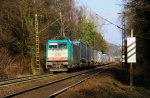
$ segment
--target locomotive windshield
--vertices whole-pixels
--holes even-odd
[[[60,49],[58,48],[65,49],[67,48],[67,43],[50,43],[49,45],[49,49],[55,49],[57,48]]]
[[[67,43],[60,43],[58,44],[59,48],[67,48]]]
[[[58,47],[58,43],[49,43],[49,49],[54,49]]]
[[[57,45],[49,45],[49,48],[52,49],[57,48]]]

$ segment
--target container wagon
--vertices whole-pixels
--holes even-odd
[[[89,47],[87,46],[88,45],[79,40],[76,41],[73,41],[73,43],[79,47],[79,54],[80,62],[80,66],[83,67],[88,65],[88,60],[89,54],[88,56]]]
[[[90,61],[91,63],[91,55],[92,57],[91,48],[89,45],[86,45],[86,66],[89,66],[87,67],[91,66]]]
[[[102,61],[103,64],[108,64],[109,62],[109,56],[107,54],[103,54]]]
[[[97,65],[97,50],[94,49],[94,65]]]
[[[94,61],[95,65],[101,65],[102,59],[102,53],[99,49],[99,52],[98,50],[94,50]]]
[[[94,49],[91,47],[89,47],[89,66],[93,66],[94,64]]]
[[[102,51],[100,49],[98,52],[98,61],[99,65],[102,65]]]

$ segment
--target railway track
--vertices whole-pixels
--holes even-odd
[[[54,74],[45,74],[43,75],[34,75],[26,77],[17,78],[6,80],[0,81],[0,87],[8,86],[12,85],[26,82],[33,81],[41,79],[46,78],[53,75]]]
[[[53,98],[67,90],[85,81],[98,74],[101,73],[107,69],[104,69],[91,75],[73,84],[58,91],[54,93],[49,95],[48,98]]]
[[[4,98],[12,98],[10,97],[17,98],[48,98],[46,97],[50,98],[54,97],[70,88],[81,83],[86,80],[91,78],[91,77],[104,71],[109,67],[105,66],[102,66],[104,67],[100,67],[88,70],[77,74],[66,77],[56,80],[43,84],[42,85],[27,89],[28,90],[22,90],[22,91],[11,94],[10,95],[2,96]]]

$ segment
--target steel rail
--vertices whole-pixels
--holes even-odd
[[[8,86],[21,83],[32,81],[41,79],[54,75],[52,74],[47,74],[43,75],[35,75],[27,77],[24,77],[12,79],[3,81],[0,81],[0,87]]]
[[[36,76],[40,76],[38,75],[31,75],[27,76],[15,78],[5,79],[0,80],[0,82],[1,82],[7,81],[14,80],[22,78],[31,77]]]

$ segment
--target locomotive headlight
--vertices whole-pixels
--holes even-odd
[[[63,65],[68,65],[68,62],[63,62]]]
[[[53,63],[51,62],[47,62],[47,65],[53,65]]]

